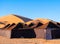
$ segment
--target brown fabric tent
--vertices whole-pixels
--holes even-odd
[[[58,38],[57,36],[58,36],[59,35],[60,37],[60,34],[57,33],[59,33],[60,31],[58,32],[57,30],[60,30],[60,27],[53,22],[51,21],[39,27],[34,29],[36,34],[37,38],[41,38],[50,39],[54,39],[55,37],[54,36],[56,36],[56,38]],[[54,32],[54,30],[55,30],[55,31]],[[56,34],[53,34],[54,33]]]
[[[30,27],[30,28],[23,28],[22,29],[21,28],[19,29],[16,27],[13,29],[11,38],[20,38],[22,36],[23,38],[43,38],[43,39],[52,39],[52,37],[51,37],[51,30],[56,27],[56,28],[60,28],[52,22],[50,22],[43,25],[39,25],[39,22],[38,25],[35,26],[35,27],[32,27],[32,28]],[[28,37],[27,35],[30,35],[31,34],[31,36]],[[27,34],[26,32],[28,32]],[[15,29],[18,29],[18,30]],[[21,31],[21,34],[20,31]],[[33,26],[35,25],[35,24]],[[50,25],[52,25],[50,26]],[[53,26],[51,27],[51,26]],[[30,31],[30,30],[32,30]],[[16,31],[18,31],[16,32]],[[31,32],[31,31],[33,31]],[[38,25],[39,25],[39,26]],[[37,26],[38,26],[38,27]],[[14,30],[15,30],[15,31]],[[19,33],[18,33],[19,32]],[[25,33],[26,33],[26,34]],[[29,34],[30,33],[30,34]],[[32,34],[31,33],[32,33]],[[18,34],[18,35],[17,34]],[[32,35],[33,34],[33,35]],[[17,36],[16,36],[17,35]],[[47,37],[48,36],[48,37]]]
[[[31,20],[33,21],[26,22],[27,26],[31,28],[33,28],[38,27],[44,25],[38,20]]]
[[[21,37],[26,38],[36,38],[36,36],[33,28],[24,28],[24,25],[22,23],[18,23],[18,24],[13,26],[11,25],[4,29],[0,29],[0,35],[3,36],[7,37],[8,38],[23,38]]]

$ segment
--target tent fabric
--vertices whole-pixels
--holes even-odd
[[[59,32],[60,34],[60,29],[56,29],[51,31],[52,35],[51,33],[52,36],[52,39],[60,39],[60,35]]]
[[[23,23],[19,23],[13,28],[16,29],[23,28]]]
[[[46,27],[51,28],[59,28],[57,25],[52,22],[49,22],[48,26]]]
[[[30,21],[26,23],[28,26],[29,27],[34,28],[44,25],[38,20],[34,20]]]
[[[11,34],[11,38],[36,38],[36,35],[33,29],[15,29],[17,30],[14,29],[10,32],[13,32]]]
[[[4,27],[3,28],[3,29],[7,28],[10,24],[8,24]]]
[[[37,28],[47,29],[45,28],[60,28],[58,25],[51,21],[47,23]]]
[[[60,28],[60,23],[58,22],[57,23],[57,24]]]

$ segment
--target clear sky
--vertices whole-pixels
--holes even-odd
[[[59,21],[60,23],[60,0],[0,0],[0,16],[4,16],[10,14],[15,14],[23,16],[34,19],[37,18],[46,18],[51,19],[55,21]]]

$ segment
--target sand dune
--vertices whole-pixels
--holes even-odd
[[[1,21],[0,19],[1,22],[5,22],[6,24],[6,22],[11,24],[12,23],[25,22],[21,19],[20,19],[13,15],[9,15],[5,16],[1,18],[0,17]]]

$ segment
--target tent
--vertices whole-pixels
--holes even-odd
[[[34,29],[36,34],[37,38],[42,38],[49,39],[53,39],[57,37],[57,36],[60,36],[60,33],[59,35],[60,29],[60,27],[53,22],[51,21],[41,26]],[[58,31],[56,30],[59,30],[59,33]],[[60,38],[60,37],[59,37],[59,38]]]
[[[26,22],[26,23],[28,26],[29,27],[33,28],[38,27],[43,25],[43,23],[42,23],[38,20],[34,20],[30,21]]]
[[[56,25],[56,22],[52,21],[46,22],[46,24],[44,24],[41,22],[39,21],[41,20],[34,20],[34,22],[32,22],[28,23],[30,22],[26,23],[30,25],[28,26],[32,26],[32,29],[33,27],[36,35],[36,38],[40,38],[51,39],[51,30],[49,29],[58,28],[60,27]],[[50,35],[49,36],[49,37],[46,36]],[[38,21],[40,22],[37,22]],[[35,24],[35,22],[36,22],[36,23]],[[49,33],[48,34],[48,32],[49,32]]]
[[[7,37],[8,38],[36,38],[36,36],[33,28],[27,28],[23,27],[26,25],[22,23],[18,23],[17,26],[15,23],[13,26],[13,24],[9,26],[6,26],[8,27],[4,29],[0,29],[0,35],[3,36]]]
[[[36,38],[36,34],[34,28],[38,27],[42,25],[44,25],[38,21],[33,21],[28,25],[27,25],[26,29],[25,27],[21,27],[19,26],[23,26],[19,24],[21,23],[17,24],[17,26],[13,28],[11,34],[11,38],[22,38],[20,37],[25,38]],[[24,26],[25,26],[25,25],[24,24]]]

